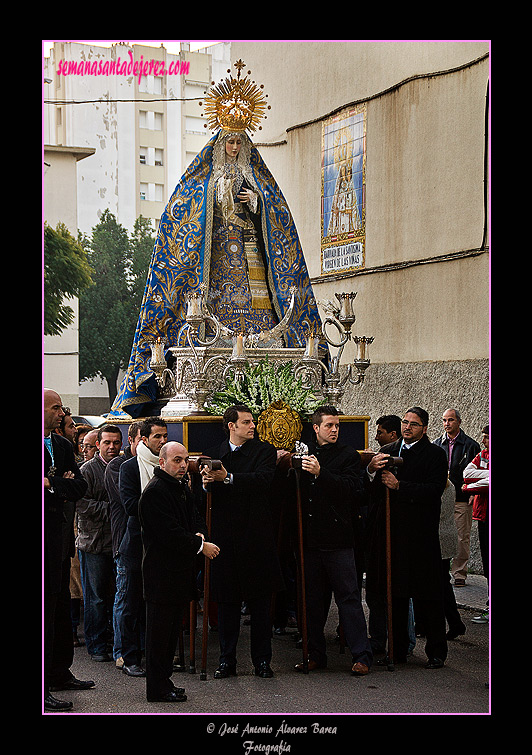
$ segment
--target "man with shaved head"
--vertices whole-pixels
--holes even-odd
[[[70,593],[69,589],[71,557],[74,553],[73,507],[76,501],[84,495],[87,485],[80,472],[75,460],[73,444],[55,432],[65,416],[61,398],[57,392],[46,388],[43,398],[44,420],[43,424],[44,446],[43,548],[44,646],[44,710],[49,711],[63,711],[72,709],[72,702],[57,699],[50,691],[87,689],[95,685],[92,681],[88,682],[77,680],[70,671],[73,658],[72,630],[70,616]]]
[[[197,554],[202,553],[208,558],[215,558],[219,552],[219,547],[204,540],[207,529],[194,504],[193,498],[185,478],[189,460],[187,449],[179,442],[172,441],[164,444],[159,453],[159,467],[155,468],[153,477],[146,486],[139,501],[139,511],[143,548],[142,570],[144,597],[146,604],[146,694],[148,702],[181,702],[187,699],[183,688],[176,688],[171,680],[174,654],[183,617],[183,610],[196,596],[196,574],[195,563]]]

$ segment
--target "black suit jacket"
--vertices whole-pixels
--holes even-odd
[[[220,547],[220,553],[211,565],[212,599],[218,602],[237,602],[266,596],[283,589],[284,585],[278,559],[272,519],[271,491],[276,469],[277,451],[271,444],[249,439],[237,452],[232,452],[228,440],[224,440],[220,445],[208,450],[205,455],[222,461],[225,468],[233,474],[233,485],[220,482],[211,483],[212,499],[212,516],[211,541]]]
[[[119,493],[127,518],[126,528],[120,546],[120,552],[130,567],[140,569],[142,558],[142,541],[138,507],[141,494],[141,483],[140,472],[137,457],[133,456],[120,466],[119,479]]]
[[[113,556],[116,557],[120,550],[120,546],[126,530],[128,517],[121,500],[119,488],[119,474],[121,465],[126,461],[132,458],[128,445],[125,451],[124,455],[120,455],[111,460],[107,465],[104,476],[104,482],[109,498],[109,510],[112,540]]]
[[[75,459],[73,446],[67,439],[52,432],[53,463],[48,449],[44,445],[44,476],[49,478],[53,492],[44,488],[43,509],[44,543],[44,588],[52,593],[59,593],[61,582],[61,568],[63,559],[75,555],[73,523],[75,502],[84,496],[87,488],[87,484],[80,471]],[[63,475],[68,471],[74,472],[74,479],[64,479]],[[49,476],[52,465],[55,469],[55,475]]]
[[[158,603],[175,604],[187,603],[196,597],[196,556],[202,544],[202,538],[195,533],[201,532],[205,537],[207,529],[195,506],[192,495],[186,483],[177,480],[157,467],[153,477],[146,486],[140,498],[138,509],[144,552],[142,562],[143,587],[145,600]]]
[[[392,591],[396,596],[427,599],[437,599],[441,593],[441,556],[439,540],[439,527],[441,499],[447,480],[447,460],[445,452],[425,435],[410,449],[403,452],[403,464],[397,470],[396,476],[399,480],[399,490],[390,490]],[[385,513],[386,490],[378,473],[371,485],[371,499],[370,514],[368,518],[367,589],[386,594]],[[398,457],[401,446],[400,440],[382,447],[379,451]]]
[[[354,522],[359,506],[362,501],[362,484],[360,478],[360,469],[361,463],[359,454],[352,447],[337,442],[320,446],[314,443],[309,443],[309,454],[315,454],[320,464],[320,473],[318,477],[302,470],[300,474],[304,533],[305,547],[332,549],[354,547]]]

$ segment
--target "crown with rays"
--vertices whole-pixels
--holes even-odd
[[[264,112],[271,107],[266,103],[267,96],[263,92],[264,85],[259,86],[248,78],[252,71],[247,71],[247,76],[241,79],[241,72],[246,64],[240,59],[233,65],[237,70],[236,78],[231,75],[217,84],[213,81],[204,101],[204,115],[207,119],[206,127],[214,130],[221,127],[224,131],[237,133],[247,131],[253,132],[262,128],[259,124],[262,119],[267,117]],[[231,74],[231,69],[228,69],[227,73]]]

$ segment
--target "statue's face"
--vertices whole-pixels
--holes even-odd
[[[225,150],[227,155],[232,159],[236,159],[239,153],[241,147],[242,141],[239,136],[233,135],[226,139],[225,145]]]

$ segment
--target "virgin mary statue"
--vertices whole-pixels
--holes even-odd
[[[265,110],[264,96],[254,83],[240,77],[241,62],[237,62],[238,76],[228,78],[207,95],[205,106],[210,115],[209,125],[219,128],[185,171],[170,199],[160,221],[128,368],[110,415],[143,416],[149,404],[156,401],[156,380],[149,366],[151,354],[149,343],[161,339],[169,346],[186,346],[185,319],[188,293],[206,291],[208,308],[222,324],[236,333],[249,334],[269,331],[282,320],[290,304],[292,286],[297,288],[296,304],[289,329],[282,336],[284,346],[305,346],[305,333],[318,329],[320,321],[297,231],[284,196],[245,130],[255,129]]]

